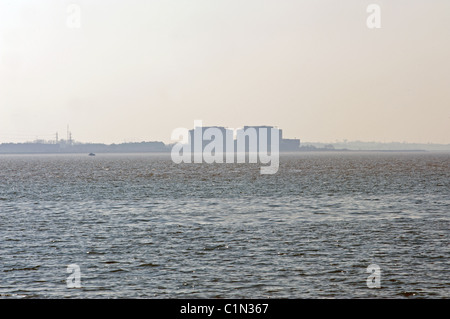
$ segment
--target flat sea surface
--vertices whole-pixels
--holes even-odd
[[[168,155],[135,154],[59,155],[0,155],[0,298],[450,298],[450,153],[328,152],[282,156],[278,174],[260,175],[260,164],[174,164]],[[80,268],[81,288],[67,288],[68,264],[77,264]],[[367,266],[375,264],[381,268],[380,288],[369,289]]]

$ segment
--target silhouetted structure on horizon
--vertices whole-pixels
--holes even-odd
[[[261,143],[267,145],[267,151],[270,152],[272,143],[272,130],[277,130],[279,139],[278,143],[280,152],[295,152],[300,151],[300,139],[284,139],[283,136],[282,129],[279,129],[273,126],[246,126],[236,131],[236,139],[233,135],[234,131],[226,127],[214,126],[202,126],[189,130],[189,139],[188,143],[192,152],[196,151],[196,145],[197,147],[197,151],[204,151],[205,147],[210,143],[213,138],[210,136],[205,136],[205,133],[217,132],[221,132],[223,140],[219,144],[225,152],[238,152],[242,150],[246,152],[259,152]],[[196,143],[200,142],[200,148]],[[243,143],[243,145],[239,145],[239,143]],[[231,144],[230,140],[234,141]]]

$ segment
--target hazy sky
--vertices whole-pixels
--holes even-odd
[[[120,0],[68,0],[0,0],[0,142],[32,140],[36,137],[50,139],[55,132],[65,139],[68,124],[75,140],[86,142],[169,141],[172,130],[178,127],[192,128],[195,120],[202,120],[204,125],[220,125],[236,128],[245,125],[276,125],[284,130],[284,136],[308,141],[331,142],[339,140],[384,141],[450,143],[450,0],[345,1],[327,0]],[[381,29],[368,29],[366,8],[371,2],[381,6]],[[76,11],[71,4],[80,9],[79,29]]]

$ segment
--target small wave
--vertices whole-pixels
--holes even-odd
[[[204,247],[203,250],[208,251],[217,250],[221,250],[228,249],[229,247],[228,245],[224,244],[223,245],[209,246]]]
[[[405,297],[412,297],[417,296],[417,293],[415,292],[401,292],[397,294],[397,295]]]
[[[87,251],[86,254],[93,255],[101,255],[105,254],[103,252],[93,251]]]
[[[0,292],[0,297],[5,297],[22,298],[38,298],[41,296],[37,294],[33,294],[15,293],[7,293],[1,294]]]
[[[127,272],[129,271],[120,268],[118,269],[113,270],[109,271],[112,273],[121,272]]]
[[[141,264],[137,267],[158,267],[159,265],[160,264],[147,263],[143,263],[145,264]]]
[[[4,270],[4,272],[19,271],[23,271],[36,270],[40,268],[40,265],[33,267],[16,268],[13,268]]]

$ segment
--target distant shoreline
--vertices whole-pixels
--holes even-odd
[[[170,154],[174,144],[167,144],[158,141],[144,142],[133,142],[117,144],[87,143],[68,143],[64,140],[58,143],[41,141],[22,143],[4,143],[0,144],[0,154],[87,154],[91,153],[98,154],[110,154],[115,153],[119,154],[132,153],[153,153]],[[408,143],[395,143],[361,142],[327,143],[311,143],[305,142],[300,144],[297,149],[280,147],[280,154],[295,154],[325,152],[409,152],[450,152],[450,144],[430,144]]]
[[[431,150],[433,151],[425,150],[325,150],[317,149],[319,150],[310,151],[278,152],[281,156],[285,155],[286,156],[292,155],[311,154],[327,153],[331,154],[342,153],[449,153],[450,155],[450,150]],[[89,153],[81,152],[0,152],[0,156],[3,155],[82,155],[89,156]],[[157,155],[161,156],[165,155],[170,156],[170,151],[160,152],[98,152],[94,155]]]

